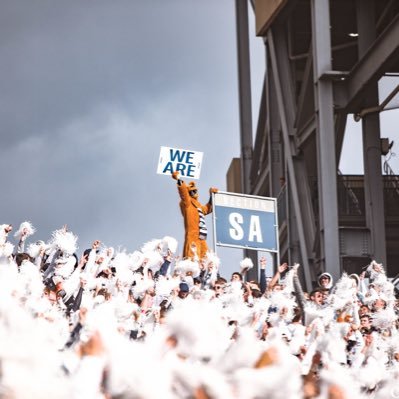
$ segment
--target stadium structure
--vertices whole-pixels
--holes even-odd
[[[388,160],[392,145],[380,128],[380,113],[388,109],[399,92],[399,85],[392,85],[389,95],[382,99],[379,95],[379,81],[386,76],[399,76],[399,0],[235,0],[236,13],[241,157],[233,159],[227,174],[227,191],[278,198],[280,256],[282,261],[301,263],[302,281],[309,290],[320,272],[330,272],[336,280],[343,271],[359,273],[373,259],[387,267],[388,276],[394,277],[399,271],[399,178],[390,167]],[[248,18],[255,14],[256,34],[264,43],[266,65],[256,126],[252,126],[251,86]],[[363,153],[364,175],[344,175],[338,170],[348,118],[354,118],[362,127],[363,148],[354,149]]]

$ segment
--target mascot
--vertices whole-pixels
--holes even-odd
[[[194,182],[190,182],[188,185],[179,178],[179,172],[176,171],[172,173],[172,178],[177,180],[177,186],[180,197],[181,198],[180,205],[181,212],[184,219],[185,235],[185,239],[183,253],[183,258],[195,258],[197,255],[200,260],[204,257],[208,249],[206,241],[207,235],[207,230],[204,216],[212,212],[212,196],[206,205],[202,205],[198,200],[198,190]],[[215,193],[219,190],[215,188],[210,188],[210,194]]]

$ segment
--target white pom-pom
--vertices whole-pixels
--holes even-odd
[[[144,256],[142,252],[138,251],[134,251],[133,253],[129,255],[129,266],[131,270],[135,271],[141,266],[142,266],[144,260]]]
[[[379,275],[385,275],[385,271],[382,265],[373,260],[367,268],[366,271],[368,272],[370,276],[370,280],[374,281]]]
[[[160,251],[162,246],[162,240],[160,239],[154,239],[144,244],[141,249],[141,252],[146,253],[144,252]]]
[[[2,245],[6,242],[7,238],[7,233],[5,231],[3,226],[7,226],[5,225],[0,225],[0,245]]]
[[[168,249],[172,254],[176,253],[178,244],[178,241],[174,238],[169,236],[165,236],[162,240],[163,250],[165,256]]]
[[[220,259],[214,252],[208,251],[205,256],[204,261],[205,266],[208,267],[208,265],[212,263],[215,269],[218,269],[220,265]]]
[[[141,252],[137,251],[136,251],[132,254],[126,254],[125,252],[121,252],[117,254],[116,255],[112,262],[112,265],[116,268],[118,272],[128,269],[132,271],[136,271],[142,264],[144,260],[144,256]]]
[[[284,294],[283,292],[276,291],[271,293],[270,298],[269,297],[271,303],[270,306],[277,309],[278,319],[283,319],[290,322],[294,316],[294,309],[296,305],[296,302],[293,296]]]
[[[200,271],[198,263],[189,259],[185,259],[178,262],[177,263],[174,268],[174,272],[179,274],[186,275],[190,272],[194,277],[198,276]]]
[[[221,312],[217,305],[200,301],[183,302],[179,307],[174,309],[167,315],[166,326],[169,333],[177,338],[177,352],[183,355],[188,355],[195,358],[210,358],[221,355],[229,343],[230,332],[227,325],[221,316]]]
[[[130,284],[133,282],[134,278],[134,274],[132,270],[129,266],[131,266],[132,263],[130,258],[129,255],[124,252],[122,252],[117,254],[113,260],[112,265],[116,270],[116,278],[125,284]]]
[[[31,223],[32,222],[26,221],[22,223],[21,224],[16,232],[15,231],[14,237],[18,238],[21,237],[24,232],[25,232],[25,237],[28,237],[34,234],[36,230],[35,229]]]
[[[38,241],[38,242],[30,244],[27,249],[27,251],[28,255],[32,258],[34,258],[38,257],[42,248],[45,248],[45,243],[42,241]]]
[[[113,259],[112,264],[115,268],[117,272],[120,270],[122,270],[128,268],[129,260],[129,259],[128,255],[124,252],[119,252],[121,253],[116,254],[115,258]]]
[[[169,296],[173,290],[178,288],[179,286],[180,280],[178,279],[169,279],[165,278],[162,276],[160,276],[156,283],[156,292],[158,297],[162,298],[169,297]]]
[[[320,394],[319,398],[330,398],[336,396],[330,394],[329,391],[334,386],[337,393],[336,397],[347,398],[361,398],[368,397],[368,395],[364,396],[361,393],[358,381],[358,372],[353,376],[348,372],[348,368],[342,366],[336,363],[330,363],[328,366],[323,368],[320,373]]]
[[[132,288],[133,294],[135,298],[140,298],[144,295],[147,290],[154,287],[154,281],[152,280],[146,279],[142,279],[140,280],[136,280],[136,285]]]
[[[144,255],[145,260],[147,260],[146,266],[155,273],[155,272],[159,271],[161,267],[164,260],[160,253],[155,251],[151,251],[149,252],[145,252]]]
[[[11,256],[14,250],[14,245],[9,242],[4,243],[6,244],[0,245],[0,258],[2,257],[6,257],[6,258]]]
[[[329,305],[331,306],[336,310],[340,309],[342,310],[348,305],[354,302],[356,298],[356,290],[354,286],[354,280],[345,273],[343,273],[342,277],[338,280],[334,288],[333,292],[328,299]]]
[[[253,262],[249,257],[245,258],[240,262],[240,266],[241,270],[248,270],[254,267]]]
[[[63,252],[69,255],[71,255],[75,253],[77,249],[77,236],[70,232],[60,229],[62,230],[58,230],[54,231],[52,235],[51,244]]]
[[[388,308],[381,310],[372,314],[372,326],[378,329],[388,329],[392,328],[397,318],[395,312],[392,308]]]
[[[126,269],[122,270],[118,270],[116,274],[116,278],[125,286],[128,286],[132,284],[135,278],[134,273],[129,269]]]

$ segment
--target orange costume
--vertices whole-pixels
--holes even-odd
[[[200,260],[204,257],[208,249],[206,241],[207,233],[204,216],[212,212],[212,206],[211,197],[207,205],[202,205],[198,200],[198,191],[195,182],[191,182],[187,185],[184,181],[180,180],[178,172],[173,172],[172,177],[177,180],[178,191],[181,199],[180,204],[180,208],[184,219],[185,235],[185,239],[183,253],[183,258],[193,258],[196,254]],[[210,194],[219,191],[214,188],[210,188]],[[195,246],[197,254],[195,253]]]

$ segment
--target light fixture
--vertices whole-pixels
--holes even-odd
[[[353,37],[357,37],[360,35],[358,33],[354,32],[350,33],[349,32],[348,36]]]

